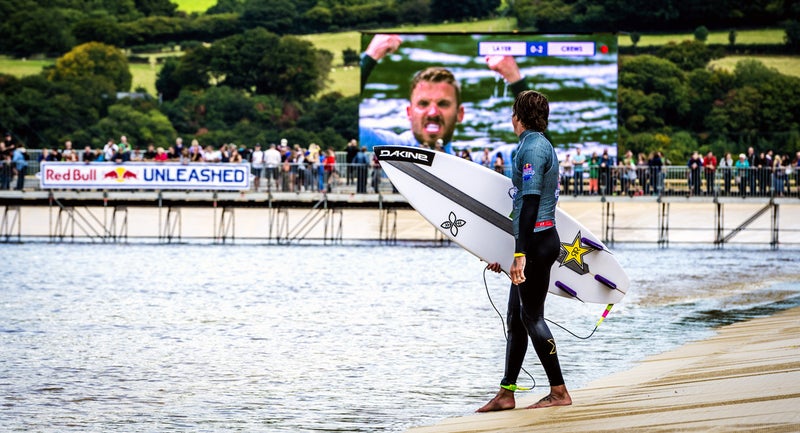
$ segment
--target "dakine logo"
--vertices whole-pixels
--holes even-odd
[[[427,150],[414,148],[393,146],[389,147],[385,146],[381,146],[374,148],[379,161],[400,161],[409,162],[431,166],[436,153]]]

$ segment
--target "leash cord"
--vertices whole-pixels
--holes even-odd
[[[488,269],[488,264],[483,271],[483,280],[486,293],[492,307],[499,317],[501,321],[504,335],[507,343],[509,339],[505,323],[505,319],[502,314],[496,306],[492,298],[488,287],[488,283],[486,277],[486,272]],[[545,317],[546,321],[556,326],[576,338],[582,340],[586,340],[592,337],[599,327],[599,322],[587,336],[580,336],[575,333],[564,326]],[[529,389],[534,389],[536,385],[536,382],[532,375],[522,366],[522,371],[529,376],[533,384]]]

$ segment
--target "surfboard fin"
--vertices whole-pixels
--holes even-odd
[[[595,280],[603,284],[613,290],[617,290],[617,285],[613,282],[602,276],[602,275],[597,274],[593,276]]]
[[[564,291],[573,297],[582,302],[583,302],[578,296],[577,292],[565,284],[560,281],[556,281],[555,286]]]
[[[586,245],[588,245],[597,250],[602,251],[606,249],[600,244],[591,240],[586,237],[581,237],[581,242]]]

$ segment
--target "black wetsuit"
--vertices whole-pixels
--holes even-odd
[[[524,271],[526,282],[511,286],[507,315],[508,331],[505,372],[501,385],[515,385],[527,350],[529,336],[548,377],[551,386],[563,385],[564,382],[553,337],[544,319],[544,305],[549,285],[551,267],[558,257],[560,250],[560,242],[555,226],[555,208],[558,198],[558,160],[550,142],[540,133],[525,130],[520,137],[520,144],[515,154],[513,179],[516,189],[514,218],[517,243],[515,250],[525,254],[526,265]]]
[[[544,319],[544,303],[548,290],[550,271],[552,265],[558,257],[560,246],[557,232],[554,228],[532,234],[532,246],[526,253],[525,282],[518,286],[513,284],[510,291],[507,316],[508,336],[506,355],[505,376],[502,381],[502,385],[516,384],[527,349],[529,335],[546,373],[551,386],[563,385],[564,383],[553,337]]]

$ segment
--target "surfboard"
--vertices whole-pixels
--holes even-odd
[[[508,272],[512,263],[515,245],[512,218],[514,188],[510,178],[473,162],[446,153],[405,146],[375,146],[374,151],[384,172],[395,187],[422,216],[448,238],[487,263],[499,263],[504,271]],[[561,251],[551,270],[549,293],[587,303],[614,304],[621,300],[630,286],[630,279],[612,252],[589,230],[557,206],[555,222],[561,245]]]

